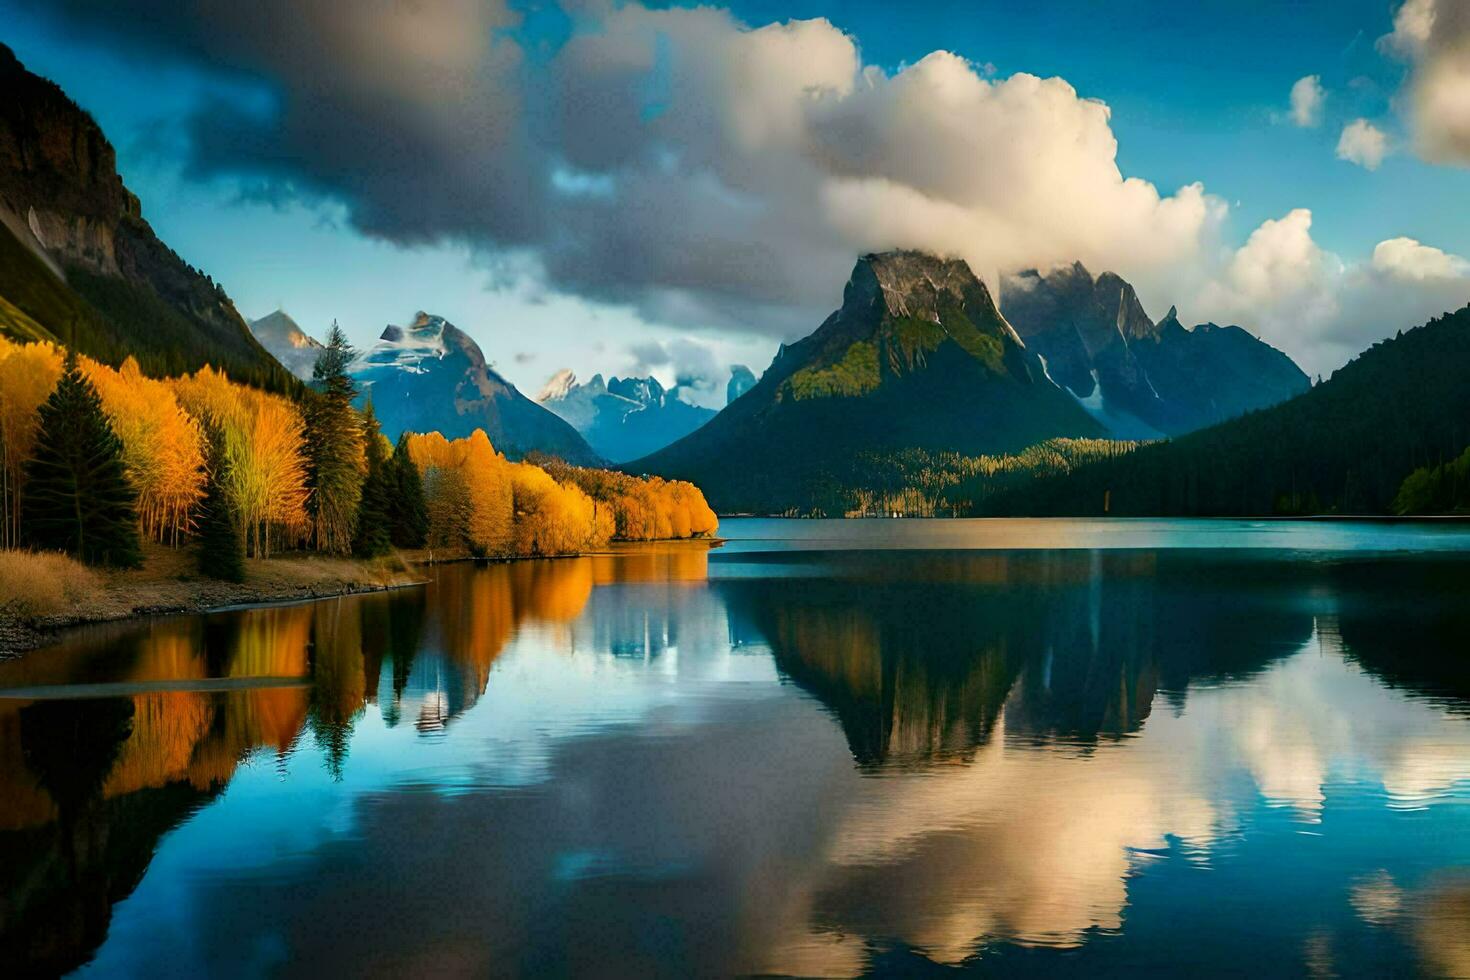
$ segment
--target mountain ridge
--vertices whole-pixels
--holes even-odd
[[[27,70],[8,47],[0,43],[0,126],[0,300],[0,327],[17,338],[55,340],[112,364],[134,355],[147,372],[174,375],[212,363],[240,379],[279,390],[295,385],[288,372],[257,342],[224,290],[162,242],[142,215],[142,206],[117,173],[115,151],[96,122],[55,84]]]

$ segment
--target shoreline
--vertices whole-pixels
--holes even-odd
[[[90,599],[65,613],[27,617],[0,613],[0,661],[13,660],[59,641],[71,630],[87,626],[174,615],[193,615],[269,606],[281,606],[424,586],[432,580],[424,573],[436,565],[484,562],[540,561],[618,554],[619,548],[565,555],[482,558],[464,555],[431,557],[424,551],[396,553],[394,557],[369,562],[310,554],[288,554],[259,561],[248,561],[246,582],[234,583],[199,577],[194,571],[194,556],[186,549],[172,549],[150,543],[142,570],[99,572],[104,581]],[[719,547],[725,539],[716,537],[613,543],[628,546],[700,542],[711,548]]]

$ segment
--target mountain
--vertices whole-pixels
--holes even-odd
[[[630,460],[658,450],[697,429],[716,414],[714,410],[693,405],[680,398],[678,388],[667,390],[654,378],[612,378],[606,381],[598,373],[587,383],[578,383],[574,373],[564,369],[550,379],[536,399],[537,403],[558,415],[577,429],[598,454],[614,462]]]
[[[1167,442],[1147,445],[1121,457],[1081,466],[1067,475],[1035,480],[989,499],[985,511],[999,515],[1083,515],[1103,513],[1136,516],[1221,516],[1317,513],[1386,513],[1405,478],[1417,468],[1456,458],[1470,442],[1470,306],[1375,345],[1320,384],[1286,402]]]
[[[142,216],[140,203],[117,174],[115,152],[97,124],[53,83],[27,71],[8,47],[0,49],[0,178],[0,331],[17,338],[56,340],[114,364],[132,354],[149,373],[180,373],[212,362],[239,379],[279,389],[295,386],[289,375],[254,338],[222,287],[189,265],[160,240]]]
[[[468,436],[475,428],[484,428],[494,447],[514,459],[536,450],[578,465],[595,465],[600,459],[571,425],[526,397],[490,367],[476,341],[443,318],[420,311],[409,327],[387,326],[377,344],[363,352],[349,369],[372,403],[385,435],[394,440],[403,431],[438,431],[449,438]]]
[[[1207,324],[1188,329],[1181,325],[1173,308],[1157,325],[1147,316],[1132,286],[1110,271],[1094,279],[1080,262],[1043,275],[1033,270],[1002,279],[1000,308],[1030,349],[1043,358],[1050,377],[1070,392],[1118,438],[1151,438],[1188,432],[1284,401],[1306,390],[1311,382],[1289,357],[1238,327]]]
[[[309,382],[319,352],[324,348],[322,344],[304,332],[294,320],[281,309],[266,316],[249,322],[249,326],[253,335],[269,353],[296,377]]]
[[[757,380],[750,368],[742,364],[731,365],[731,376],[727,384],[726,393],[726,405],[734,401],[755,386]]]
[[[808,510],[828,487],[848,485],[861,474],[863,454],[916,448],[972,454],[1015,451],[1053,436],[1101,436],[1105,428],[1050,379],[997,308],[988,289],[963,262],[912,252],[893,252],[861,257],[845,287],[842,306],[808,337],[782,349],[758,383],[699,430],[659,452],[626,465],[624,469],[695,481],[718,512]]]

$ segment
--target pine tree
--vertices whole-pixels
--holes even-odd
[[[384,451],[385,442],[381,434],[379,425],[369,403],[364,414],[364,425],[366,444],[367,474],[362,487],[356,521],[353,552],[358,558],[373,558],[388,554],[392,549],[390,512],[394,477],[390,458]]]
[[[244,536],[239,525],[239,517],[230,506],[226,488],[229,477],[229,463],[224,452],[224,435],[217,427],[211,426],[207,432],[207,479],[199,530],[199,570],[203,575],[230,582],[243,582],[245,577],[244,560]]]
[[[319,355],[313,369],[313,390],[308,396],[306,405],[307,439],[311,493],[309,504],[314,524],[314,543],[318,550],[342,554],[350,551],[354,537],[356,517],[365,473],[364,442],[361,418],[351,404],[358,391],[347,370],[355,353],[339,326],[334,321],[325,347]]]
[[[27,492],[23,505],[22,529],[30,543],[39,548],[66,551],[89,563],[135,568],[142,564],[135,491],[126,478],[122,444],[106,420],[97,391],[81,373],[75,353],[69,353],[61,379],[38,411],[39,424],[34,448],[25,468]]]
[[[425,547],[429,525],[424,489],[421,475],[409,452],[409,435],[406,431],[400,436],[391,459],[391,470],[394,482],[393,491],[390,495],[391,542],[397,547],[413,549]]]

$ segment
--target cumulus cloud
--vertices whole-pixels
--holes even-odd
[[[1372,266],[1375,270],[1404,281],[1417,282],[1470,279],[1470,261],[1406,237],[1383,241],[1375,249],[1372,259]]]
[[[1418,154],[1427,161],[1470,166],[1470,87],[1470,5],[1460,0],[1407,0],[1396,12],[1393,32],[1380,40],[1380,48],[1408,61],[1412,67],[1405,98]]]
[[[1180,306],[1189,315],[1219,322],[1242,324],[1270,343],[1291,353],[1309,374],[1328,373],[1373,343],[1470,302],[1470,261],[1408,237],[1379,242],[1368,262],[1349,262],[1322,247],[1312,238],[1312,212],[1299,208],[1256,229],[1242,247],[1228,254],[1213,276]]]
[[[1290,93],[1290,118],[1295,125],[1306,128],[1318,126],[1321,121],[1322,110],[1326,99],[1326,92],[1318,75],[1310,75],[1302,78],[1293,84]]]
[[[1371,171],[1377,170],[1390,150],[1386,133],[1367,120],[1359,118],[1346,125],[1342,131],[1336,151],[1338,158],[1361,166]]]
[[[77,29],[120,35],[161,54],[258,80],[272,93],[268,108],[212,103],[190,121],[192,173],[268,183],[282,193],[321,195],[342,202],[357,229],[398,242],[455,241],[519,256],[553,289],[632,306],[662,323],[738,328],[786,338],[806,331],[833,306],[857,252],[906,245],[963,256],[980,272],[1078,259],[1141,279],[1197,256],[1226,209],[1195,183],[1169,194],[1119,170],[1109,108],[1060,80],[1020,74],[998,80],[987,67],[941,51],[891,72],[864,63],[855,40],[825,19],[749,27],[721,8],[653,9],[637,4],[579,6],[570,38],[548,48],[503,0],[369,0],[348,10],[327,0],[264,0],[251,4],[160,4],[155,0],[32,0]]]

